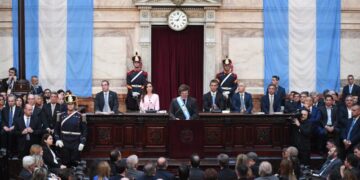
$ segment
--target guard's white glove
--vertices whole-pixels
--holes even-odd
[[[81,151],[84,149],[84,144],[79,144],[78,150]]]
[[[225,91],[222,93],[225,98],[227,99],[230,93],[229,91]]]
[[[56,142],[56,146],[60,147],[61,149],[64,145],[62,140],[57,140]]]
[[[132,96],[135,97],[139,96],[141,94],[138,92],[132,92]]]

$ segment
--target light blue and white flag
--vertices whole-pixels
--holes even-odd
[[[316,91],[321,92],[327,89],[339,91],[340,85],[340,31],[341,9],[341,1],[337,0],[263,0],[264,10],[264,47],[265,61],[264,86],[266,87],[271,81],[271,75],[277,75],[281,77],[280,84],[288,91],[296,90],[297,91]]]
[[[38,76],[43,87],[53,90],[64,89],[70,89],[75,95],[82,96],[91,96],[92,92],[92,82],[93,22],[93,0],[27,0],[25,3],[25,8],[26,68],[26,78],[29,79],[33,75]],[[14,67],[18,67],[18,0],[13,0],[13,35]]]

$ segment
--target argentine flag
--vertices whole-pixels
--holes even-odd
[[[25,22],[26,78],[29,79],[34,75],[38,76],[41,84],[44,88],[48,88],[55,91],[59,89],[69,89],[77,96],[92,96],[92,73],[93,19],[93,0],[25,0]],[[12,0],[13,9],[12,13],[13,21],[13,35],[14,67],[18,67],[18,0]]]
[[[271,80],[271,75],[279,75],[281,78],[280,83],[288,91],[313,91],[322,92],[326,89],[339,91],[340,85],[340,36],[341,0],[263,0],[264,10],[264,42],[265,68],[264,86],[267,87]]]

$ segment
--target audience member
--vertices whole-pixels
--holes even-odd
[[[38,144],[35,144],[31,145],[31,146],[29,151],[30,155],[39,155],[43,156],[43,148]]]
[[[319,171],[316,171],[316,172],[320,177],[325,178],[331,173],[329,172],[335,171],[333,170],[339,169],[342,163],[340,159],[338,157],[338,151],[336,147],[334,147],[330,149],[328,153],[328,157],[325,163],[324,163]]]
[[[188,166],[184,164],[182,165],[180,165],[178,169],[179,180],[200,180],[204,178],[193,178],[189,177],[190,172]]]
[[[222,154],[224,153],[217,155],[217,159],[220,167],[220,170],[218,174],[218,180],[224,180],[233,179],[237,179],[237,177],[236,172],[229,168],[229,156],[226,154]]]
[[[19,179],[20,178],[24,180],[30,180],[32,179],[32,175],[34,171],[35,167],[35,159],[31,156],[24,156],[22,160],[22,165],[23,167],[19,175]]]
[[[138,164],[138,156],[136,155],[131,155],[126,159],[127,167],[127,173],[126,177],[133,178],[131,179],[136,179],[143,175],[144,173],[144,172],[137,170]]]
[[[115,162],[115,167],[116,171],[114,175],[110,177],[110,180],[119,180],[125,177],[126,177],[126,159],[122,159]]]
[[[46,180],[50,179],[48,177],[48,172],[46,168],[45,168],[39,167],[41,168],[35,168],[33,175],[32,180]]]
[[[53,150],[52,150],[51,146],[53,146],[53,136],[49,134],[44,134],[41,141],[43,149],[43,156],[44,162],[47,166],[50,172],[55,173],[56,173],[60,170],[58,169],[62,169],[66,168],[66,166],[61,164],[61,161],[59,161],[57,156]]]
[[[278,178],[281,180],[295,180],[297,179],[295,174],[294,171],[293,165],[291,160],[287,159],[282,159],[281,163],[280,164],[279,173]]]
[[[355,84],[354,76],[350,74],[350,75],[347,76],[348,84],[343,87],[341,102],[342,101],[344,102],[347,96],[349,95],[354,96],[358,96],[359,98],[360,94],[360,86],[359,86]]]
[[[218,180],[218,175],[217,171],[213,168],[209,168],[205,170],[204,173],[204,180]]]
[[[155,177],[156,171],[156,167],[154,163],[149,162],[145,164],[143,170],[144,168],[144,174],[138,178],[135,179],[139,180],[156,180],[157,178]]]
[[[37,76],[32,76],[31,79],[30,89],[30,93],[35,95],[39,94],[43,94],[43,90],[41,85],[39,84],[39,80]]]
[[[261,176],[255,179],[256,180],[278,180],[278,178],[272,174],[272,166],[268,161],[264,161],[260,163],[259,170],[259,176]]]
[[[259,176],[258,172],[259,168],[258,155],[254,152],[249,152],[248,154],[247,152],[248,162],[248,167],[250,168],[253,175],[253,176],[257,177]]]
[[[345,150],[346,154],[352,152],[353,152],[353,148],[359,143],[360,143],[360,133],[358,133],[360,130],[360,124],[358,120],[360,116],[360,105],[355,105],[351,108],[352,112],[352,119],[348,121],[346,128],[342,133],[341,135],[341,139],[345,147]]]
[[[168,166],[168,165],[167,161],[165,157],[159,157],[157,161],[157,165],[156,178],[166,180],[174,180],[174,175],[168,171],[166,170]]]
[[[238,167],[237,165],[236,171],[238,179],[239,180],[247,180],[248,178],[248,174],[247,176],[249,169],[246,165],[242,164],[241,163]]]
[[[353,154],[348,154],[345,159],[344,163],[345,164],[341,166],[340,169],[341,176],[344,177],[344,171],[347,170],[351,171],[357,176],[355,177],[360,177],[360,172],[358,168],[357,169],[358,164],[358,160],[356,156]]]
[[[13,90],[15,83],[17,80],[17,69],[14,67],[10,68],[9,67],[8,73],[8,77],[2,80],[1,91],[3,91],[7,93],[7,94],[11,94]]]
[[[110,164],[111,170],[110,176],[113,176],[117,174],[116,165],[116,161],[117,163],[120,159],[121,161],[122,156],[120,150],[117,148],[111,151],[109,156],[110,160]]]
[[[192,156],[191,154],[190,161],[191,167],[189,171],[190,173],[189,178],[190,180],[203,179],[204,177],[204,171],[200,169],[200,159],[199,155],[195,154],[193,154]]]
[[[110,177],[110,170],[111,170],[109,165],[108,162],[104,161],[101,161],[97,166],[97,175],[92,179],[97,180],[108,180]]]

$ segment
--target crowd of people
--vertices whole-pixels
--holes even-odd
[[[70,90],[61,90],[53,91],[42,87],[37,76],[31,76],[31,91],[27,94],[16,97],[13,92],[17,77],[17,72],[16,68],[9,68],[9,77],[2,80],[0,84],[0,107],[1,137],[0,146],[6,153],[6,157],[12,158],[16,155],[23,160],[24,172],[35,172],[31,162],[41,159],[44,163],[41,167],[45,166],[46,171],[57,174],[63,169],[67,169],[78,166],[80,161],[80,152],[85,148],[87,133],[86,116],[77,111],[77,99]],[[360,86],[356,85],[353,74],[347,77],[348,83],[343,89],[341,96],[333,90],[326,90],[321,94],[306,91],[300,92],[292,91],[287,95],[284,88],[279,85],[280,77],[274,75],[271,82],[268,86],[265,94],[261,99],[261,112],[266,114],[285,113],[291,114],[290,123],[291,144],[296,150],[296,162],[291,159],[281,161],[280,167],[288,168],[287,172],[294,172],[297,178],[300,165],[310,166],[310,152],[328,153],[328,159],[317,175],[326,177],[337,168],[342,177],[346,176],[349,169],[358,169],[357,160],[359,148],[360,138],[360,124],[358,120],[360,116],[360,107],[358,99],[360,95]],[[217,74],[215,79],[210,81],[210,91],[203,96],[203,104],[202,111],[207,112],[216,112],[227,111],[248,114],[254,113],[252,95],[246,91],[246,84],[237,81],[237,75],[232,72],[232,61],[227,58],[222,61],[224,71]],[[141,57],[136,54],[132,59],[135,68],[127,73],[127,84],[128,92],[126,100],[126,107],[129,111],[152,112],[160,111],[159,95],[155,94],[151,82],[147,82],[147,73],[142,70]],[[178,90],[178,96],[170,102],[169,112],[169,119],[176,120],[193,120],[198,119],[198,107],[196,99],[190,96],[190,87],[183,83]],[[94,101],[94,113],[113,114],[119,113],[119,105],[117,93],[110,90],[110,82],[104,79],[101,83],[102,91],[96,94]],[[158,162],[145,164],[144,171],[146,177],[152,175],[156,177],[166,166],[166,158],[159,158]],[[260,169],[271,174],[271,164],[264,162],[258,172],[254,170],[245,176],[241,176],[241,170],[246,168],[236,164],[235,172],[238,178],[251,178],[261,176]],[[129,176],[129,173],[139,174],[135,167],[130,168],[128,163],[138,159],[130,155],[125,162],[121,161],[111,166],[113,172],[115,166],[125,166],[124,170],[117,176]],[[41,158],[29,156],[31,148],[37,144],[42,145]],[[218,158],[221,169],[228,169],[228,155],[220,154]],[[216,174],[219,179],[223,171],[217,173],[215,169],[209,169],[203,172],[204,177]],[[179,166],[179,176],[191,170]],[[99,164],[99,169],[106,169],[109,165],[105,162]],[[237,157],[249,158],[250,154]],[[246,160],[245,166],[249,169],[248,160]],[[325,174],[330,167],[335,168]],[[133,178],[138,175],[133,175],[127,178]],[[111,176],[106,174],[107,179]],[[161,162],[165,162],[163,166]]]

